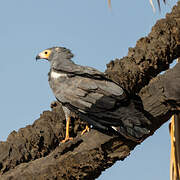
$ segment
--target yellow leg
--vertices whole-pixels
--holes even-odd
[[[87,124],[85,128],[81,133],[82,136],[84,133],[91,131],[90,130],[90,129]]]
[[[69,136],[69,129],[70,117],[68,117],[68,119],[66,121],[66,134],[65,139],[60,142],[63,143],[64,143],[68,141],[68,140],[72,140],[74,138],[70,137]]]

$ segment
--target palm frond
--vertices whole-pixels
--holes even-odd
[[[152,0],[149,0],[150,3],[154,12],[155,12],[155,8],[153,3]],[[157,0],[158,5],[159,9],[160,12],[161,10],[160,0]],[[111,8],[111,0],[108,0],[108,7]],[[164,4],[166,4],[166,0],[163,0]]]
[[[152,0],[149,0],[150,3],[154,12],[155,12],[155,8],[153,3]],[[158,5],[159,9],[160,12],[161,10],[160,0],[157,0]],[[164,4],[166,4],[166,0],[163,0]]]

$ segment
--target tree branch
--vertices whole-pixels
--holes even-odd
[[[131,93],[137,93],[143,87],[148,84],[151,79],[161,72],[168,69],[169,65],[172,61],[180,56],[180,7],[179,9],[180,4],[178,1],[178,6],[174,6],[172,12],[166,15],[166,18],[158,21],[152,29],[152,30],[147,37],[142,38],[138,40],[134,48],[130,48],[127,56],[121,59],[117,59],[107,64],[107,68],[106,72],[108,75],[108,77],[112,79],[123,87]]]
[[[100,175],[102,171],[111,166],[118,160],[122,160],[129,155],[131,150],[138,144],[116,135],[111,136],[92,130],[81,137],[80,135],[83,125],[81,121],[77,119],[71,124],[71,134],[74,134],[74,140],[59,145],[59,142],[63,139],[65,130],[64,114],[60,105],[56,104],[51,111],[45,111],[33,124],[21,129],[17,132],[12,132],[8,137],[7,142],[0,142],[0,163],[1,179],[5,180],[9,179],[18,180],[38,179],[36,180],[47,179],[94,179]],[[180,3],[173,8],[172,13],[167,15],[165,19],[160,20],[152,29],[152,31],[147,37],[140,39],[137,43],[135,48],[130,48],[128,56],[121,59],[113,61],[108,64],[106,73],[110,78],[119,83],[132,94],[139,92],[145,111],[145,116],[151,120],[152,124],[151,128],[152,133],[170,118],[170,116],[179,110],[180,100],[180,95],[179,91],[180,87],[180,63],[176,65],[173,69],[168,70],[164,75],[160,75],[153,79],[160,71],[168,69],[170,63],[180,55],[180,34],[179,30],[180,24]]]

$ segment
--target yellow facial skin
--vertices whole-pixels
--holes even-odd
[[[42,52],[38,54],[38,59],[47,59],[48,60],[50,56],[51,52],[51,50],[46,50],[42,51]]]

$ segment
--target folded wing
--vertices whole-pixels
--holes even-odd
[[[57,99],[62,103],[78,113],[82,119],[95,126],[98,128],[106,130],[110,129],[114,129],[123,135],[131,139],[139,140],[142,136],[149,133],[148,129],[145,129],[146,125],[150,123],[144,116],[140,111],[136,110],[134,105],[128,98],[126,94],[122,88],[116,84],[110,81],[102,79],[97,79],[87,78],[79,76],[74,76],[65,81],[58,86],[59,87],[55,93]]]

